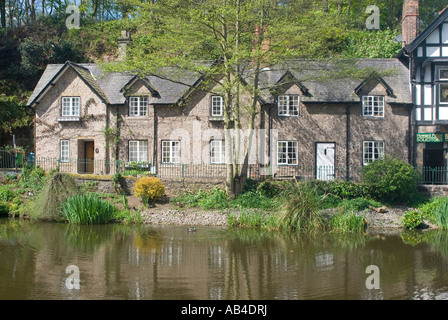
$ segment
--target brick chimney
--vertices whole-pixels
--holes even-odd
[[[126,56],[126,47],[127,45],[131,40],[130,32],[125,30],[121,31],[121,36],[117,39],[118,43],[118,60],[124,60],[124,59]]]
[[[402,26],[403,46],[408,45],[416,38],[419,32],[419,0],[404,0],[403,6],[402,21]]]

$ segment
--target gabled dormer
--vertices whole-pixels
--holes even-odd
[[[354,93],[360,98],[361,111],[363,118],[384,118],[385,114],[386,98],[389,97],[394,97],[394,92],[391,86],[382,77],[377,74],[373,74],[364,80],[354,89]]]
[[[409,44],[405,46],[403,51],[410,57],[411,82],[413,90],[413,97],[416,108],[415,118],[418,124],[422,124],[426,125],[431,124],[448,124],[448,19],[448,10],[444,9],[434,21]]]
[[[282,117],[296,117],[300,116],[300,107],[301,97],[310,95],[309,90],[306,86],[293,75],[290,71],[286,71],[279,79],[275,85],[271,90],[271,93],[275,100],[275,103],[277,107],[277,116]]]
[[[125,97],[125,106],[128,108],[127,115],[131,117],[147,117],[149,113],[149,106],[151,98],[157,98],[161,96],[154,86],[148,79],[135,76],[120,90]]]

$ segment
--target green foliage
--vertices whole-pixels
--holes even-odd
[[[384,30],[369,30],[365,31],[359,30],[354,30],[349,32],[347,38],[347,44],[341,54],[344,58],[393,58],[400,51],[402,47],[401,43],[394,40],[398,33],[389,29]]]
[[[346,199],[342,201],[341,201],[340,205],[344,210],[349,211],[361,211],[367,209],[371,206],[376,207],[380,207],[381,203],[377,201],[371,199],[365,198],[356,198],[352,199]]]
[[[387,203],[396,203],[408,201],[413,194],[417,193],[416,189],[417,181],[417,173],[414,167],[407,163],[399,159],[390,156],[386,156],[364,167],[362,171],[362,181],[365,185],[369,195],[382,202]]]
[[[402,216],[400,221],[401,221],[402,226],[408,229],[414,229],[421,225],[423,222],[423,217],[422,213],[416,210],[407,210]]]
[[[62,203],[61,213],[69,223],[78,224],[101,224],[108,223],[114,216],[117,209],[111,202],[100,199],[99,195],[95,193],[86,193],[88,194],[76,195],[68,198]]]
[[[422,215],[434,223],[440,228],[444,230],[448,229],[448,197],[435,197],[426,203],[422,205],[418,208]]]
[[[276,202],[273,196],[265,196],[264,192],[254,191],[250,191],[241,194],[231,201],[230,206],[234,207],[243,208],[257,208],[266,210],[270,210],[275,206]]]
[[[311,180],[313,181],[302,182],[311,188],[314,188],[319,195],[331,195],[337,198],[344,199],[349,199],[363,197],[367,196],[367,192],[366,187],[362,184],[351,181],[337,180],[328,181],[316,180]]]

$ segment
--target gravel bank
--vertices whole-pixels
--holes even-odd
[[[195,226],[203,225],[218,226],[227,226],[227,215],[231,213],[237,215],[238,211],[232,210],[220,211],[216,210],[212,211],[208,211],[195,208],[178,208],[174,206],[161,205],[154,208],[147,209],[141,213],[146,224],[186,225]],[[359,212],[360,215],[365,216],[368,224],[368,228],[374,229],[381,228],[402,228],[400,221],[401,217],[405,211],[412,209],[408,207],[393,207],[391,208],[386,208],[385,213],[380,213],[370,210]],[[425,221],[427,228],[437,228],[426,221]],[[329,213],[336,211],[332,208]]]

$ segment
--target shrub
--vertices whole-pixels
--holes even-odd
[[[258,185],[256,189],[257,193],[263,196],[267,197],[272,198],[280,194],[282,191],[286,190],[288,186],[289,186],[287,182],[281,181],[276,181],[266,180],[258,184]]]
[[[415,210],[409,210],[405,212],[401,218],[401,223],[405,228],[410,229],[414,229],[418,227],[423,221],[423,216],[419,211]]]
[[[95,193],[88,193],[81,195],[77,195],[67,198],[62,205],[61,213],[70,223],[79,224],[99,224],[108,223],[113,217],[117,209],[110,201],[100,199],[99,195]]]
[[[197,203],[200,208],[204,209],[220,209],[228,207],[229,205],[226,192],[223,188],[214,187],[209,193],[206,193],[202,192],[202,196],[198,199]]]
[[[160,179],[155,177],[142,177],[136,181],[133,191],[135,196],[142,197],[144,203],[149,203],[153,204],[159,197],[163,196],[165,192],[165,188]]]
[[[405,202],[409,200],[411,195],[416,193],[417,172],[411,165],[399,159],[390,156],[386,156],[364,167],[362,171],[362,181],[365,185],[370,196],[371,196],[382,202],[391,203]]]
[[[0,200],[6,202],[11,201],[14,197],[15,196],[13,191],[12,191],[10,187],[6,186],[1,186],[0,189]]]

